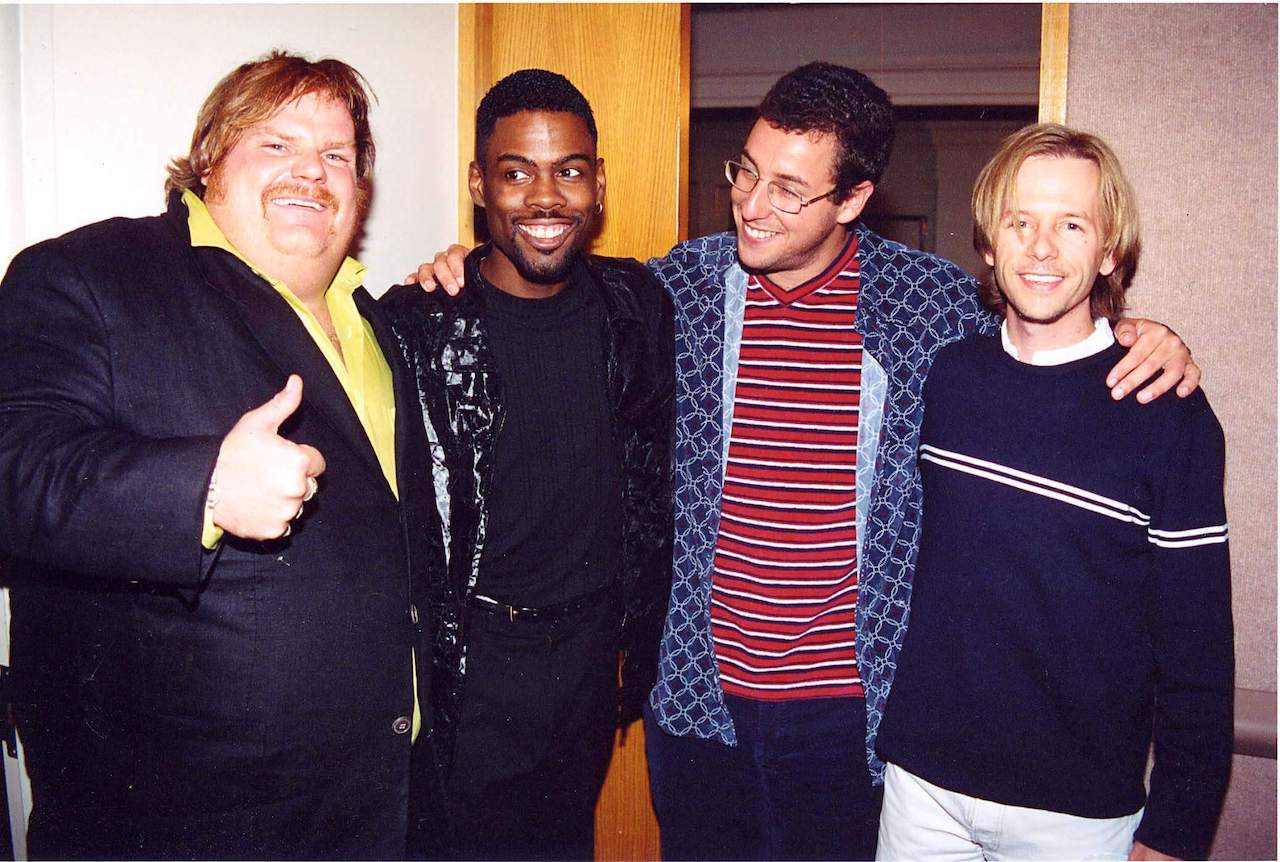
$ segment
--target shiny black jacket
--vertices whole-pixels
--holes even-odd
[[[474,591],[486,528],[486,504],[492,479],[492,447],[504,417],[501,390],[484,323],[484,303],[480,290],[466,289],[457,297],[403,285],[390,290],[379,303],[390,319],[403,358],[412,371],[432,454],[438,534],[430,535],[429,605],[433,638],[433,728],[437,752],[447,764],[463,697],[466,603]],[[607,386],[615,440],[623,467],[624,531],[620,584],[626,609],[618,647],[623,657],[618,717],[623,725],[638,717],[641,705],[656,676],[657,649],[669,597],[672,559],[671,475],[674,373],[672,305],[666,292],[638,261],[589,255],[585,264],[604,302],[606,311]],[[478,263],[486,249],[478,249],[467,258],[466,277],[470,285],[479,283]]]

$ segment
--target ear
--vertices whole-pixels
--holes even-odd
[[[1103,259],[1099,267],[1099,274],[1105,277],[1110,276],[1115,270],[1116,266],[1114,258],[1114,251],[1107,253]]]
[[[844,224],[850,224],[860,215],[874,190],[874,185],[868,180],[864,180],[853,188],[843,201],[839,202],[837,212],[837,223]]]
[[[985,252],[982,256],[985,263],[989,266],[994,268],[995,264],[995,259],[993,254],[989,252]]]
[[[202,172],[199,176],[199,180],[203,187],[203,192],[198,194],[207,204],[217,204],[220,200],[220,195],[216,194],[217,190],[212,185],[212,181],[218,170],[211,167]],[[225,194],[225,189],[220,190]]]
[[[603,206],[605,198],[606,179],[604,158],[597,158],[596,163],[596,201],[599,206]]]
[[[481,170],[479,166],[476,162],[472,161],[469,166],[468,173],[468,186],[472,201],[474,205],[481,208],[485,208],[484,193],[484,178]]]

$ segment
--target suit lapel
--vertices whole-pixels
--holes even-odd
[[[297,374],[303,379],[303,402],[295,416],[319,421],[326,425],[348,444],[353,453],[381,478],[381,469],[369,439],[346,393],[326,358],[295,312],[275,289],[227,252],[217,249],[193,249],[209,286],[227,296],[239,310],[241,322],[251,337],[261,348],[270,364],[281,376],[281,387],[288,374]]]
[[[381,351],[391,370],[393,391],[395,403],[395,466],[399,496],[403,499],[413,480],[410,437],[422,426],[422,417],[417,407],[416,387],[410,377],[408,369],[402,360],[399,343],[389,323],[385,318],[374,298],[363,287],[356,290],[353,297],[361,316],[369,322]]]

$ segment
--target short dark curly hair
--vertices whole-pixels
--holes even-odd
[[[878,184],[888,160],[894,136],[893,111],[888,94],[862,73],[851,68],[824,62],[813,62],[792,70],[773,85],[758,108],[757,115],[772,126],[787,132],[816,132],[834,135],[837,147],[833,199],[841,202],[864,179]]]
[[[483,168],[485,150],[499,119],[526,111],[548,111],[572,113],[583,119],[594,145],[598,142],[597,128],[591,106],[583,94],[563,75],[541,69],[522,69],[507,75],[491,87],[481,101],[476,112],[475,147],[475,161]]]

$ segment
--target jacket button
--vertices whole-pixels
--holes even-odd
[[[410,607],[410,611],[411,621],[415,624],[419,622],[418,612],[415,605],[411,604]]]
[[[392,726],[394,733],[403,735],[411,729],[411,721],[409,717],[404,716],[400,716],[393,721]]]

